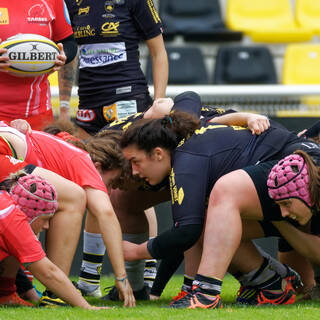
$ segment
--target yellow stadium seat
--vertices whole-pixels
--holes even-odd
[[[233,30],[239,30],[244,32],[251,37],[253,41],[272,43],[302,41],[308,41],[312,39],[313,33],[310,29],[301,27],[297,24],[292,13],[290,0],[228,0],[227,6],[226,21],[228,27]]]
[[[284,57],[284,62],[282,80],[282,84],[320,84],[320,44],[293,44],[287,46],[286,51]]]
[[[296,17],[298,24],[302,27],[308,28],[312,30],[317,34],[319,35],[320,33],[320,1],[318,0],[296,0],[295,9]]]
[[[57,71],[49,75],[48,80],[49,80],[50,86],[54,86],[58,87],[58,73]]]

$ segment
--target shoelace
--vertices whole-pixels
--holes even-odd
[[[180,291],[175,297],[171,298],[175,301],[179,300],[184,297],[188,294],[188,292],[181,290],[183,291]]]

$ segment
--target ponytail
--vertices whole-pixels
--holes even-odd
[[[106,130],[97,134],[97,136],[90,137],[85,143],[75,136],[74,135],[76,129],[74,125],[71,121],[56,121],[55,123],[46,127],[44,131],[59,137],[65,141],[74,145],[88,152],[93,162],[100,162],[103,171],[117,169],[123,169],[128,167],[127,161],[123,155],[120,147],[121,131],[111,130]]]
[[[196,129],[200,128],[200,121],[192,115],[181,111],[175,111],[167,115],[161,119],[143,119],[139,120],[133,124],[123,133],[121,141],[121,147],[124,148],[130,145],[135,144],[140,149],[149,153],[156,147],[161,147],[170,151],[170,152],[174,150],[182,139],[190,137]]]
[[[308,169],[309,179],[309,191],[311,200],[315,207],[316,211],[320,211],[320,167],[315,164],[311,156],[305,152],[301,150],[298,150],[294,152],[294,153],[299,155],[303,157],[306,163]]]

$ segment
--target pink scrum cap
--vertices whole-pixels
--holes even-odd
[[[57,194],[54,186],[41,177],[29,174],[19,178],[16,184],[11,188],[10,194],[17,204],[19,209],[24,212],[27,216],[29,224],[30,224],[40,216],[45,215],[52,215],[56,212],[58,205],[57,198]]]
[[[309,188],[309,179],[308,170],[307,166],[303,157],[297,154],[291,154],[278,162],[272,169],[268,177],[267,183],[269,196],[275,200],[281,200],[291,198],[296,198],[302,200],[310,209],[313,205],[310,197]]]

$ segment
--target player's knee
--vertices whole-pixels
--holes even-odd
[[[237,192],[236,187],[232,180],[227,176],[223,176],[216,182],[210,194],[209,205],[217,204],[222,203],[228,203],[232,202],[234,198],[233,196],[235,192]]]
[[[60,203],[59,204],[59,209],[63,211],[71,212],[75,212],[80,215],[83,216],[85,211],[86,205],[86,194],[84,189],[79,186],[75,184],[73,184],[71,188],[67,190],[69,196],[63,199],[62,198]],[[59,201],[59,195],[58,197],[58,203]]]

